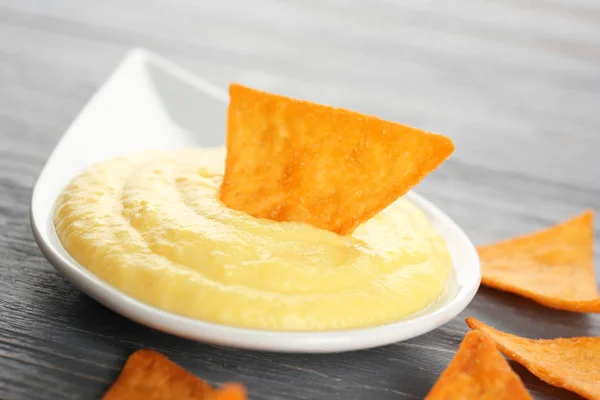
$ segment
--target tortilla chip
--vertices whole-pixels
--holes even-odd
[[[473,318],[469,317],[465,320],[470,328],[480,330],[488,334],[496,343],[499,349],[507,356],[518,362],[539,378],[549,384],[569,390],[589,399],[600,399],[600,338],[594,337],[563,338],[548,340],[539,339],[535,340],[524,338],[501,332]]]
[[[242,211],[255,217],[281,221],[302,222],[341,234],[348,234],[408,191],[442,163],[455,150],[450,138],[354,112],[258,91],[233,83],[230,87],[230,103],[228,112],[226,168],[219,198],[230,208]]]
[[[216,390],[207,383],[188,372],[162,355],[154,351],[143,349],[132,354],[127,361],[121,373],[115,382],[104,396],[102,400],[170,400],[174,399],[181,400],[242,400],[246,398],[245,390],[238,384],[230,384]]]
[[[593,211],[588,211],[573,219],[539,232],[494,244],[478,248],[482,266],[482,284],[501,290],[514,293],[526,297],[551,308],[581,312],[600,312],[600,296],[596,285],[593,262]]]
[[[442,374],[427,396],[424,400],[477,400],[481,399],[492,400],[514,399],[512,400],[532,399],[518,375],[511,369],[506,360],[496,348],[494,341],[486,334],[476,331],[467,333],[455,356],[448,367]]]

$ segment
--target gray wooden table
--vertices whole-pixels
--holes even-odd
[[[38,250],[30,232],[28,213],[32,187],[43,164],[71,120],[130,47],[143,46],[164,55],[222,87],[235,80],[261,88],[370,113],[451,136],[457,145],[455,156],[417,188],[461,224],[477,245],[541,228],[591,208],[600,209],[600,3],[593,0],[418,1],[400,0],[256,1],[137,0],[0,0],[0,399],[97,399],[116,377],[126,357],[137,348],[155,348],[213,384],[235,379],[246,383],[253,399],[422,399],[453,356],[467,328],[463,318],[470,315],[508,331],[532,337],[600,335],[600,316],[554,311],[515,296],[483,288],[466,311],[445,326],[419,338],[373,350],[331,355],[269,354],[219,348],[177,338],[138,325],[102,307],[59,277]],[[518,365],[512,364],[532,393],[539,399],[565,399],[578,397],[544,384]]]

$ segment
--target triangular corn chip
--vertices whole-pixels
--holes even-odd
[[[144,349],[135,352],[128,359],[121,373],[115,382],[104,396],[102,400],[239,400],[246,400],[246,392],[241,384],[227,384],[219,389],[213,389],[209,384],[183,369],[159,353],[151,350]]]
[[[589,399],[600,400],[600,338],[594,337],[561,338],[549,340],[540,339],[535,340],[524,338],[501,332],[473,318],[469,317],[465,320],[470,328],[480,330],[488,334],[496,343],[499,349],[507,356],[518,362],[539,378],[549,384],[569,390]]]
[[[558,309],[581,312],[600,312],[600,297],[596,284],[593,263],[593,212],[587,211],[581,215],[563,223],[535,233],[494,244],[478,248],[482,266],[482,284],[501,290],[514,293],[531,299],[546,306]]]
[[[532,399],[518,375],[512,370],[503,356],[496,348],[494,341],[484,333],[473,331],[467,333],[455,356],[447,368],[442,374],[427,396],[425,400],[503,400],[507,399],[516,400]]]
[[[220,194],[221,201],[230,208],[242,211],[255,217],[281,221],[302,222],[343,235],[348,234],[408,191],[442,163],[455,150],[450,138],[354,112],[258,91],[234,83],[230,87],[230,103],[228,111],[226,168]]]

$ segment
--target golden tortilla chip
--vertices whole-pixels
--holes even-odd
[[[121,373],[115,382],[104,396],[102,400],[170,400],[174,399],[181,400],[246,400],[246,394],[241,384],[228,384],[219,389],[214,389],[206,382],[198,378],[155,351],[143,349],[132,354],[127,361]]]
[[[490,245],[484,246],[478,248],[482,266],[482,284],[501,290],[514,293],[531,299],[546,306],[558,309],[581,312],[600,312],[600,296],[596,285],[593,262],[593,213],[588,211],[573,219],[539,232]]]
[[[493,340],[483,332],[472,331],[467,333],[455,356],[447,368],[442,374],[427,396],[424,400],[499,400],[510,399],[515,400],[532,399],[519,377],[510,367],[505,359],[497,349]]]
[[[220,194],[221,201],[230,208],[242,211],[255,217],[281,221],[303,222],[344,235],[350,233],[363,222],[369,219],[408,191],[442,163],[455,149],[449,138],[363,114],[254,90],[234,83],[230,87],[230,103],[228,111],[226,168]]]
[[[600,400],[600,338],[594,337],[561,338],[549,340],[540,339],[536,340],[524,338],[501,332],[473,318],[469,317],[465,320],[470,328],[480,330],[488,334],[496,343],[499,349],[507,356],[518,362],[539,378],[549,384],[569,390],[589,399]]]

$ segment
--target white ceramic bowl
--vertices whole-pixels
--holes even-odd
[[[220,345],[268,351],[303,352],[337,352],[374,347],[408,339],[435,329],[452,319],[467,306],[477,291],[480,281],[480,264],[475,248],[463,231],[445,214],[425,199],[413,193],[406,195],[421,209],[444,238],[450,251],[454,265],[454,285],[434,306],[401,321],[380,326],[362,329],[320,332],[279,332],[237,328],[187,318],[158,309],[132,298],[106,283],[78,264],[62,247],[55,232],[52,221],[53,204],[59,193],[69,180],[90,164],[129,152],[147,149],[174,149],[183,147],[220,145],[224,142],[227,93],[167,61],[142,50],[132,50],[109,79],[90,101],[72,124],[55,149],[41,173],[34,189],[31,208],[31,222],[34,235],[41,250],[56,270],[82,291],[114,311],[140,323],[162,331],[188,338]]]

